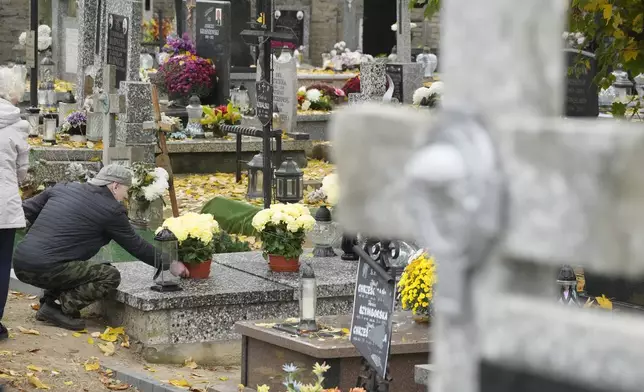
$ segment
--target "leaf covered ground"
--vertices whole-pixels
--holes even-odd
[[[116,366],[144,375],[148,378],[195,392],[206,391],[210,385],[224,391],[236,391],[240,378],[239,367],[227,367],[215,368],[187,361],[182,365],[159,365],[146,363],[138,353],[140,345],[130,339],[123,328],[105,326],[99,318],[89,318],[87,331],[75,333],[41,323],[35,320],[38,299],[34,297],[11,291],[3,321],[10,330],[10,340],[0,342],[0,385],[5,385],[10,392],[43,390],[62,391],[86,391],[91,392],[115,390],[132,391],[138,390],[116,379],[113,373],[106,371],[104,367]]]

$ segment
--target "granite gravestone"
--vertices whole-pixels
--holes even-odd
[[[112,13],[108,14],[108,27],[106,63],[109,65],[114,65],[116,70],[116,75],[115,82],[117,87],[121,82],[126,80],[127,76],[128,54],[128,38],[130,27],[130,21],[128,17]]]
[[[361,258],[358,267],[354,303],[350,333],[350,341],[382,378],[386,376],[392,330],[392,315],[394,310],[395,296],[395,282],[387,282],[371,267]]]
[[[79,25],[76,10],[75,8],[70,7],[70,1],[76,0],[54,0],[52,3],[52,37],[53,41],[52,48],[52,54],[57,67],[56,73],[59,78],[69,81],[74,81],[78,70]]]
[[[232,19],[231,16],[231,3],[228,1],[214,0],[197,0],[195,11],[196,19],[195,23],[196,29],[196,44],[197,54],[202,57],[213,60],[216,68],[217,82],[215,87],[210,95],[202,99],[202,104],[224,104],[228,101],[230,92],[231,40]]]
[[[393,98],[397,99],[401,104],[403,101],[403,94],[404,90],[403,83],[403,68],[402,64],[387,64],[386,69],[387,74],[388,74],[393,82],[394,86]]]
[[[260,120],[263,126],[267,126],[272,120],[273,92],[273,86],[265,80],[262,80],[256,83],[256,110],[258,119]]]
[[[240,33],[244,30],[249,28],[249,22],[251,19],[251,7],[250,0],[236,0],[231,3],[232,20],[231,37],[232,35],[231,50],[231,65],[233,68],[238,67],[250,67],[254,64],[250,46],[246,43]]]
[[[593,53],[571,49],[565,49],[566,60],[566,100],[565,115],[569,117],[597,117],[599,114],[598,89],[594,79],[597,74],[597,66],[595,56]]]
[[[303,55],[306,59],[310,56],[308,50],[309,44],[310,14],[310,7],[306,6],[281,6],[277,8],[280,16],[274,22],[275,30],[294,34],[295,38],[286,40],[276,40],[271,44],[275,48],[281,48],[287,45],[293,49],[297,49],[301,46],[305,47]]]
[[[283,51],[278,59],[274,57],[273,65],[274,69],[273,82],[273,97],[274,103],[277,107],[279,112],[288,118],[285,122],[286,128],[282,131],[294,133],[297,121],[297,101],[296,97],[297,91],[297,71],[295,59],[289,51]]]

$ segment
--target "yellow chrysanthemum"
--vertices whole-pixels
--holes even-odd
[[[437,279],[435,260],[425,252],[407,265],[402,275],[398,286],[398,290],[401,296],[401,304],[404,310],[412,310],[413,314],[422,313],[427,313],[428,308],[433,298],[433,289]]]

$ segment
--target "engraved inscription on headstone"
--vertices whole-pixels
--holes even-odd
[[[196,2],[196,44],[197,54],[202,57],[213,60],[216,68],[218,81],[216,91],[209,97],[205,97],[202,102],[206,104],[225,104],[228,100],[230,85],[230,65],[231,59],[230,55],[232,19],[231,16],[231,5],[229,1],[207,0],[200,0]]]
[[[294,131],[297,119],[297,103],[296,101],[297,87],[296,83],[297,79],[297,71],[295,59],[287,54],[283,54],[282,56],[273,62],[274,69],[273,90],[273,95],[274,103],[277,107],[280,113],[287,117],[285,131],[290,132]]]
[[[599,113],[598,100],[598,89],[593,80],[597,73],[597,67],[594,54],[587,52],[582,52],[572,49],[566,49],[566,77],[566,102],[565,115],[571,117],[597,117]]]
[[[35,68],[35,32],[32,30],[27,32],[26,45],[25,44],[26,49],[25,56],[26,68]]]
[[[400,103],[404,102],[403,87],[403,65],[399,64],[388,64],[386,68],[386,72],[391,78],[393,82],[394,87],[393,98],[396,98]]]
[[[116,85],[111,87],[118,87],[121,81],[125,81],[126,79],[128,48],[128,36],[130,27],[128,18],[124,16],[113,14],[108,14],[108,31],[107,54],[107,64],[116,66]]]
[[[350,338],[351,342],[383,379],[386,375],[392,329],[392,315],[394,310],[395,294],[395,283],[385,282],[365,261],[361,259],[358,267]]]
[[[256,110],[258,118],[264,126],[268,125],[272,120],[273,92],[273,88],[271,84],[264,80],[260,80],[262,81],[256,83]]]

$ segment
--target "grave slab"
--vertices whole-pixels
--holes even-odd
[[[200,363],[210,363],[220,365],[240,364],[241,346],[241,337],[233,328],[237,321],[273,317],[288,318],[297,317],[300,311],[297,296],[300,277],[296,274],[285,274],[281,277],[262,276],[260,266],[261,252],[247,252],[238,254],[214,255],[210,279],[181,281],[182,291],[171,293],[160,293],[150,290],[154,269],[139,261],[115,264],[121,274],[121,283],[114,298],[102,302],[98,309],[111,324],[124,326],[132,338],[143,343],[142,355],[150,362],[165,363],[181,363],[189,357]],[[332,282],[341,279],[341,269],[330,267],[324,268],[320,265],[317,275],[322,287],[317,312],[322,315],[348,314],[352,306],[354,282],[346,278],[339,283]],[[327,263],[332,264],[337,259],[328,259]],[[355,268],[350,277],[355,278]]]
[[[354,261],[343,261],[339,257],[325,258],[313,257],[310,250],[299,257],[301,262],[310,262],[316,274],[318,302],[320,298],[332,298],[346,296],[353,297],[358,263]],[[271,271],[261,252],[242,252],[214,255],[213,262],[227,266],[270,281],[293,288],[295,292],[294,300],[299,298],[299,273],[276,273]]]
[[[303,375],[307,376],[313,364],[325,362],[332,367],[325,375],[325,385],[346,390],[355,386],[361,367],[361,355],[347,338],[322,338],[315,336],[301,337],[271,328],[272,324],[283,322],[280,318],[252,321],[239,321],[235,329],[242,335],[243,352],[242,357],[242,385],[267,385],[274,389],[280,390],[283,374],[281,367],[286,363],[293,363],[300,369],[305,369]],[[393,318],[393,332],[391,340],[391,354],[389,362],[390,373],[393,377],[393,381],[390,385],[390,391],[427,391],[427,386],[416,384],[414,380],[415,365],[427,363],[430,352],[431,337],[428,333],[428,325],[414,323],[410,312],[396,312]],[[351,320],[349,315],[319,317],[319,323],[332,328],[350,328]]]
[[[415,372],[414,374],[416,384],[424,385],[429,387],[430,378],[433,371],[433,366],[429,364],[424,364],[422,365],[415,365]]]

